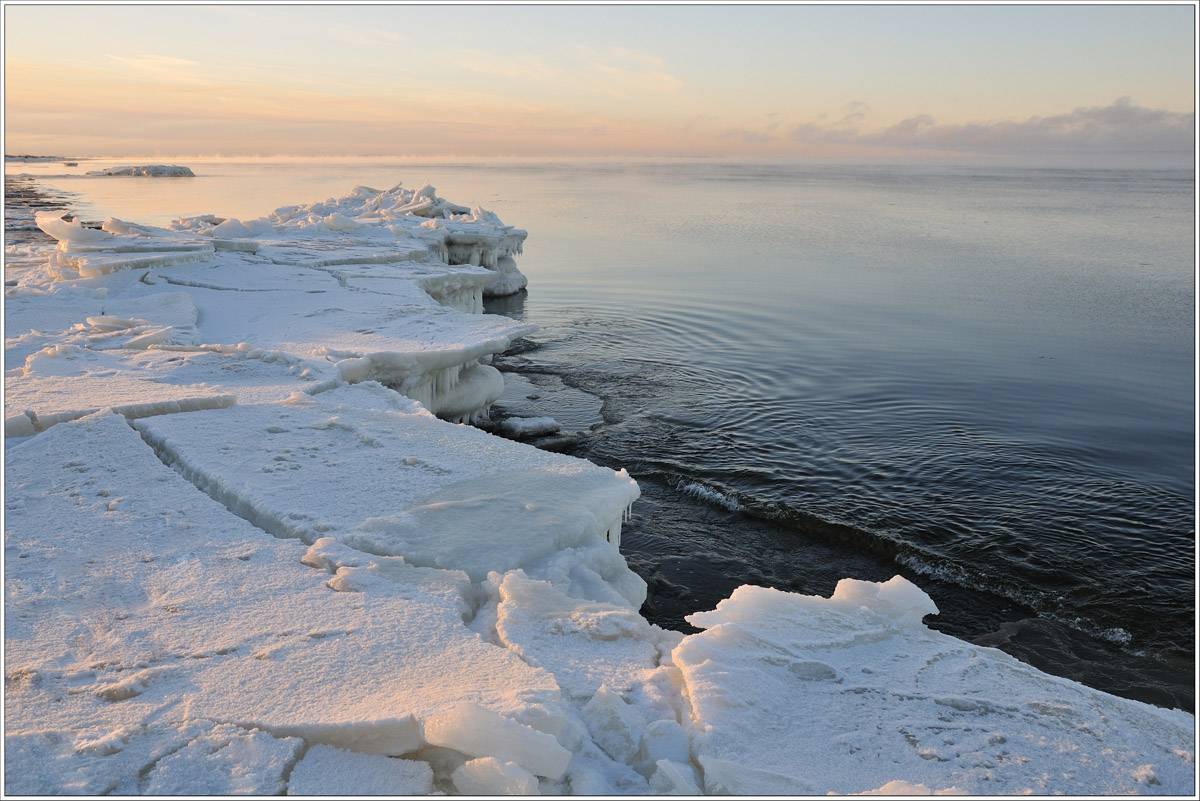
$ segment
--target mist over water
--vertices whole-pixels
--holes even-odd
[[[427,178],[451,201],[488,208],[531,233],[519,265],[530,278],[530,292],[491,307],[543,326],[524,351],[497,361],[511,373],[500,413],[546,413],[587,436],[569,452],[629,471],[644,487],[621,550],[651,585],[646,614],[664,625],[686,628],[685,614],[710,607],[743,582],[827,595],[842,576],[883,581],[899,571],[931,594],[943,612],[927,623],[975,642],[1002,647],[1041,668],[1138,699],[1191,709],[1194,702],[1194,184],[1190,173],[1173,171],[943,169],[745,165],[722,163],[530,163],[206,164],[179,161],[196,170],[197,179],[45,179],[58,189],[85,193],[79,216],[164,222],[184,212],[258,217],[277,206],[344,194],[356,185],[417,187]]]

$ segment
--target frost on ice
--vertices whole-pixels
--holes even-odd
[[[488,213],[397,186],[283,209],[256,221],[200,214],[160,227],[113,219],[96,229],[46,213],[36,221],[58,246],[22,250],[5,279],[5,791],[11,794],[469,794],[1150,793],[1194,792],[1194,717],[1102,694],[926,628],[922,617],[938,612],[926,594],[900,577],[881,584],[844,579],[829,599],[743,586],[713,610],[692,615],[697,635],[664,631],[639,616],[647,588],[620,554],[621,526],[639,491],[631,476],[457,424],[483,420],[505,384],[489,361],[532,327],[482,311],[483,298],[525,286],[513,263],[526,235]],[[512,438],[557,432],[553,418],[522,418],[499,427]]]

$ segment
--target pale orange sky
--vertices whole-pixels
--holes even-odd
[[[75,155],[291,154],[638,155],[889,158],[1000,158],[1016,155],[1097,157],[1117,152],[1190,162],[1194,148],[1194,27],[1192,6],[606,6],[9,6],[5,7],[5,152]]]

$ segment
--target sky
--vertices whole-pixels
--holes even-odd
[[[697,156],[777,159],[1080,162],[1121,162],[1192,166],[1195,152],[1195,8],[1191,5],[316,5],[56,5],[4,4],[4,152],[82,156],[241,155]]]

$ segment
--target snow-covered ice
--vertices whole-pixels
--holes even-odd
[[[27,357],[23,366],[15,369],[5,378],[12,378],[5,391],[5,436],[28,436],[58,423],[78,418],[108,407],[130,419],[183,411],[224,408],[234,404],[236,397],[206,386],[164,383],[161,371],[143,369],[144,364],[115,356],[109,350],[97,350],[70,344],[50,346]]]
[[[526,570],[558,578],[555,558],[566,549],[615,550],[624,513],[639,493],[630,476],[576,459],[521,446],[471,427],[444,425],[420,405],[370,381],[310,396],[300,392],[283,403],[238,406],[212,414],[198,413],[139,420],[135,425],[162,458],[222,503],[266,531],[310,543],[329,535],[368,553],[403,556],[411,564],[464,570],[477,582],[493,571]],[[561,583],[584,598],[594,592],[589,579],[603,589],[614,588],[635,608],[645,599],[645,584],[618,559],[601,566],[602,574],[580,561]]]
[[[499,428],[502,434],[511,438],[527,438],[557,433],[561,430],[561,426],[553,417],[511,417],[501,422]]]
[[[115,167],[97,171],[89,171],[87,175],[104,176],[129,176],[152,177],[194,177],[193,171],[185,166],[156,164],[158,165],[147,165]]]
[[[621,525],[639,491],[630,475],[491,435],[464,422],[484,420],[506,385],[490,362],[533,327],[482,311],[483,298],[525,287],[514,263],[527,235],[489,213],[398,186],[283,208],[257,221],[198,214],[160,228],[112,218],[96,229],[43,212],[35,222],[58,246],[23,245],[7,252],[5,307],[5,791],[10,794],[255,794],[334,795],[990,793],[1193,794],[1195,717],[1103,694],[929,629],[922,618],[937,612],[926,593],[899,577],[883,584],[844,580],[830,599],[744,586],[717,607],[688,618],[701,632],[687,636],[651,625],[638,614],[647,587],[620,555]],[[553,417],[512,417],[496,428],[513,438],[558,432]]]
[[[325,539],[308,548],[296,541],[276,538],[242,520],[163,464],[125,419],[106,411],[46,431],[8,450],[6,512],[6,735],[56,734],[61,747],[32,764],[10,758],[5,767],[8,792],[101,792],[124,781],[122,765],[95,758],[119,753],[135,735],[146,754],[208,738],[188,752],[173,750],[178,772],[206,773],[204,753],[220,746],[212,738],[254,735],[260,743],[289,738],[371,754],[402,755],[422,748],[421,723],[449,713],[466,699],[533,736],[525,721],[547,727],[563,721],[559,689],[550,674],[487,642],[466,626],[476,595],[465,572],[414,567],[398,557],[375,558]],[[163,764],[151,755],[127,774],[134,783],[143,768]],[[186,727],[199,720],[210,724],[201,734]],[[217,791],[206,777],[195,792]],[[154,793],[153,783],[135,789]]]
[[[433,773],[428,763],[422,761],[365,754],[324,745],[310,747],[291,773],[287,788],[288,795],[335,795],[343,797],[358,797],[370,795],[422,795],[433,793]]]
[[[920,618],[937,611],[927,595],[901,577],[880,584],[844,579],[829,600],[743,585],[713,611],[693,614],[687,620],[706,631],[685,639],[672,654],[682,674],[693,709],[689,723],[693,753],[704,770],[705,790],[757,795],[866,792],[896,780],[956,794],[1109,794],[1190,792],[1194,775],[1194,717],[1111,696],[1043,673],[995,649],[978,647],[925,627]]]

